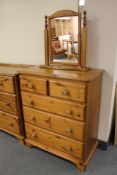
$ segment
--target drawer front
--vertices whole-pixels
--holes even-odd
[[[16,100],[16,96],[14,95],[9,94],[5,93],[0,93],[0,110],[2,110],[8,113],[17,115]]]
[[[85,102],[86,100],[86,85],[80,84],[75,84],[63,82],[49,81],[50,96],[58,97],[70,100],[73,100],[79,102]]]
[[[32,107],[33,108],[38,109],[49,112],[55,114],[61,115],[66,117],[78,120],[83,121],[85,116],[85,106],[83,105],[79,105],[75,103],[65,101],[56,99],[54,98],[42,96],[37,95],[33,94],[29,94],[29,93],[22,92],[22,101],[24,106]]]
[[[21,90],[23,90],[33,92],[40,94],[47,95],[47,80],[37,78],[30,76],[20,76],[20,82]]]
[[[18,118],[12,115],[5,113],[1,111],[0,112],[0,129],[3,129],[4,131],[4,129],[9,131],[15,134],[20,135],[19,125]]]
[[[83,143],[70,139],[67,138],[56,134],[51,132],[49,132],[43,129],[31,126],[32,125],[25,125],[26,131],[26,137],[30,139],[41,143],[45,145],[50,146],[57,149],[67,153],[76,157],[82,158],[83,152]]]
[[[10,93],[14,93],[14,82],[13,77],[4,76],[0,75],[0,91],[2,91]]]
[[[23,107],[24,118],[25,122],[33,125],[39,127],[53,131],[57,133],[71,138],[74,139],[83,141],[84,137],[84,128],[85,124],[81,122],[76,121],[69,119],[63,118],[56,115],[51,114],[44,112],[32,109],[27,107]]]

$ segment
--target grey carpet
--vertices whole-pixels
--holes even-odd
[[[117,148],[113,146],[109,146],[107,151],[103,151],[98,149],[95,154],[86,171],[86,172],[82,173],[71,163],[65,160],[53,155],[39,149],[33,148],[29,148],[19,144],[17,140],[13,137],[7,134],[0,131],[0,175],[79,175],[83,174],[84,175],[117,175]]]

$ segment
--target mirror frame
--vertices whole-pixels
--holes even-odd
[[[44,33],[45,39],[45,66],[60,65],[76,67],[80,67],[84,69],[86,66],[86,49],[87,45],[86,43],[87,37],[87,33],[86,16],[86,11],[84,11],[82,15],[82,13],[80,13],[70,10],[61,10],[56,12],[50,16],[45,16],[45,29]],[[66,17],[68,16],[70,17],[74,16],[78,16],[78,52],[79,54],[78,59],[78,63],[69,63],[53,62],[51,55],[51,38],[51,20],[54,18],[62,17]]]

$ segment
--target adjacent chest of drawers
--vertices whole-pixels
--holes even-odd
[[[23,68],[19,67],[21,66],[16,65],[0,64],[0,130],[2,130],[16,137],[19,141],[19,142],[23,144],[24,140],[24,133],[23,122],[21,106],[21,102],[19,84],[19,77],[17,71]]]
[[[61,157],[71,161],[76,164],[80,170],[84,170],[86,166],[91,158],[97,146],[97,138],[98,128],[99,112],[101,91],[102,71],[94,70],[87,72],[64,71],[58,70],[53,70],[38,68],[33,68],[20,73],[20,82],[23,110],[25,126],[26,133],[26,137],[25,141],[27,145],[31,146],[35,146],[42,149],[50,152]]]

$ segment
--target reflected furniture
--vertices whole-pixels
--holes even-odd
[[[65,43],[67,46],[66,54],[68,59],[70,58],[74,59],[75,57],[75,50],[73,41],[69,40],[63,40],[63,48]],[[69,45],[70,45],[70,46],[69,47]]]
[[[5,64],[0,64],[0,130],[4,131],[14,136],[18,139],[20,143],[24,144],[24,126],[23,122],[22,109],[20,93],[19,82],[18,71],[26,68],[30,66],[17,65]]]
[[[60,40],[52,40],[52,51],[54,59],[59,59],[63,57],[65,57],[65,52],[64,48],[61,47]]]

